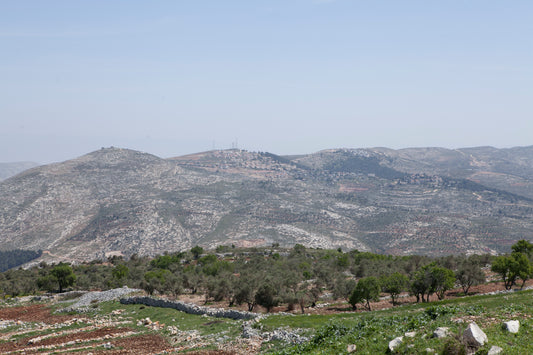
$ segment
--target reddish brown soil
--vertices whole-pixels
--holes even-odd
[[[126,354],[149,354],[160,353],[166,350],[171,350],[172,348],[164,338],[158,335],[148,334],[119,339],[109,342],[117,349],[105,350],[106,351],[93,352],[93,354],[103,354],[107,355]]]
[[[203,351],[199,351],[189,352],[186,354],[191,355],[233,355],[236,353],[227,351],[219,350],[205,350]]]
[[[348,311],[353,312],[352,307],[345,302],[343,303],[339,300],[338,304],[328,307],[305,308],[305,313],[316,314],[331,314]],[[504,286],[502,282],[493,282],[485,284],[470,287],[468,295],[472,295],[489,293],[495,291],[500,291],[504,290]],[[194,295],[183,295],[179,298],[181,301],[194,303],[203,306],[205,302],[204,296]],[[383,300],[378,302],[371,302],[371,309],[376,310],[392,308],[393,306],[390,300]],[[295,306],[294,310],[288,310],[286,305],[273,308],[272,313],[283,312],[288,312],[296,314],[301,313],[299,306]],[[405,294],[397,301],[399,305],[416,303],[416,297]],[[461,288],[448,291],[445,295],[445,299],[461,297],[463,291]],[[215,307],[228,308],[227,302],[213,302],[208,305]],[[266,313],[266,309],[256,305],[253,312]],[[233,308],[238,310],[247,311],[247,306],[244,304]],[[358,305],[357,312],[363,312],[367,309],[362,305]],[[435,294],[431,296],[430,301],[438,301],[438,297]],[[533,280],[528,280],[525,286],[533,286]]]
[[[471,287],[468,293],[469,296],[489,293],[492,292],[505,290],[504,286],[502,282],[495,282]],[[336,307],[312,308],[306,308],[306,313],[317,314],[330,314],[345,311],[353,311],[350,305],[344,304]],[[378,302],[371,302],[370,305],[372,310],[376,310],[392,308],[393,306],[390,300],[382,300]],[[465,297],[457,295],[462,295],[463,291],[462,289],[455,289],[446,292],[445,299],[451,299],[461,297]],[[412,296],[405,296],[406,297],[402,297],[397,301],[399,306],[400,305],[416,303],[416,297]],[[363,305],[358,305],[357,312],[363,312],[367,311]],[[438,298],[435,294],[431,296],[430,301],[438,301]],[[524,287],[531,286],[533,285],[533,280],[529,280]],[[275,311],[283,311],[283,309],[278,309]]]
[[[93,331],[81,332],[55,337],[46,338],[34,344],[30,344],[30,340],[37,338],[35,337],[22,338],[16,342],[0,343],[0,353],[25,349],[25,348],[40,347],[52,345],[58,345],[72,341],[80,340],[83,341],[98,340],[107,335],[113,336],[132,330],[128,328],[118,328],[104,327]]]
[[[0,319],[7,320],[11,320],[29,322],[42,322],[48,324],[54,324],[61,323],[74,318],[80,318],[80,316],[64,315],[59,315],[51,314],[51,310],[47,307],[40,304],[25,306],[6,308],[0,308]]]

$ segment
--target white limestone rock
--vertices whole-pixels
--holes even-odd
[[[347,346],[347,352],[350,353],[357,351],[355,350],[357,349],[355,344],[351,344]]]
[[[449,328],[447,327],[439,327],[434,330],[432,337],[435,338],[439,338],[437,339],[448,337],[450,333]]]
[[[394,351],[400,344],[401,346],[401,344],[403,340],[403,336],[400,336],[390,341],[388,345],[390,351]]]
[[[511,333],[518,333],[520,325],[518,320],[512,320],[510,321],[504,322],[503,325],[506,330]]]
[[[497,346],[492,346],[488,352],[488,354],[486,355],[498,355],[503,353],[503,349],[501,347]]]
[[[464,331],[463,336],[465,343],[472,347],[478,347],[483,345],[488,342],[487,336],[479,327],[475,322],[469,324],[466,330]]]

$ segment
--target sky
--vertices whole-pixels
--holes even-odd
[[[16,1],[0,0],[0,162],[29,161],[48,163],[67,160],[109,146],[140,150],[165,158],[209,150],[236,147],[252,151],[266,151],[278,154],[303,154],[331,148],[389,147],[394,148],[433,146],[452,148],[490,145],[500,148],[533,145],[533,2],[529,0],[500,1],[486,0],[409,1],[355,0],[175,0],[171,1],[107,0],[76,1],[32,0]]]

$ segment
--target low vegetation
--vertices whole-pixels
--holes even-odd
[[[360,302],[370,310],[370,302],[377,299],[381,293],[388,293],[394,305],[402,291],[416,296],[417,302],[428,302],[434,293],[440,299],[444,299],[447,291],[459,284],[466,295],[472,286],[485,282],[485,273],[481,270],[490,266],[492,271],[500,275],[507,290],[518,284],[522,287],[533,275],[531,243],[522,240],[513,245],[513,253],[496,257],[488,255],[452,256],[433,258],[418,256],[389,256],[356,251],[310,249],[298,244],[290,249],[284,249],[275,244],[270,248],[241,249],[228,246],[221,246],[207,254],[201,247],[195,246],[191,251],[163,255],[153,258],[132,256],[128,261],[114,256],[106,262],[97,261],[76,265],[62,263],[55,265],[40,264],[28,269],[12,269],[0,274],[0,293],[3,297],[30,294],[40,291],[62,291],[67,288],[78,290],[98,289],[105,290],[126,285],[130,287],[143,289],[150,295],[156,294],[177,297],[183,294],[202,295],[206,302],[226,302],[228,306],[246,304],[249,311],[253,311],[258,304],[269,311],[282,303],[290,310],[299,307],[303,313],[306,307],[314,306],[322,294],[330,293],[334,299],[347,300],[355,310]]]
[[[530,349],[528,344],[519,345],[527,334],[520,333],[510,340],[499,328],[504,320],[519,318],[530,328],[533,305],[529,291],[491,296],[477,296],[446,299],[449,290],[460,287],[466,296],[473,286],[487,282],[486,275],[491,272],[503,281],[502,291],[516,286],[522,288],[533,275],[532,258],[533,244],[522,239],[512,246],[512,253],[495,257],[489,255],[453,256],[434,258],[419,256],[391,256],[356,251],[311,249],[298,244],[288,250],[273,244],[270,248],[238,248],[223,245],[208,253],[202,247],[194,247],[190,251],[163,255],[153,258],[132,256],[128,261],[118,257],[75,265],[62,263],[55,265],[40,264],[28,269],[11,269],[0,274],[0,296],[8,301],[18,296],[69,290],[105,290],[125,286],[142,289],[150,295],[178,298],[183,295],[203,299],[203,303],[269,313],[276,311],[253,326],[261,332],[282,328],[286,329],[299,328],[299,332],[309,337],[310,341],[297,345],[273,341],[264,343],[262,351],[284,354],[309,353],[344,353],[350,344],[367,353],[374,351],[383,352],[391,339],[413,330],[419,335],[405,340],[395,351],[399,353],[418,353],[428,347],[438,350],[464,346],[460,341],[452,344],[456,338],[431,340],[429,333],[437,327],[446,326],[455,334],[460,334],[467,321],[476,321],[498,343],[504,343],[511,354]],[[137,322],[139,317],[162,318],[165,325],[177,317],[173,310],[153,311],[150,307],[121,305],[111,302],[94,305],[95,311],[107,313],[119,308],[132,311],[132,316]],[[239,335],[233,320],[212,323],[213,331],[222,332],[221,327],[231,334],[227,342]],[[375,311],[372,303],[388,295],[391,305],[388,309]],[[330,311],[320,314],[303,314],[328,302]],[[416,302],[398,302],[408,294],[416,297]],[[294,311],[291,316],[277,315],[277,311]],[[197,336],[205,336],[211,331],[207,330]],[[194,324],[197,316],[188,316]]]
[[[531,290],[509,294],[467,297],[424,304],[415,304],[378,311],[350,314],[338,314],[322,316],[312,316],[311,320],[304,316],[272,316],[260,322],[264,329],[271,329],[286,326],[286,325],[313,330],[313,335],[310,341],[303,344],[290,346],[279,346],[269,351],[278,354],[346,354],[349,345],[355,345],[356,353],[371,354],[382,354],[388,352],[388,343],[395,337],[404,336],[402,344],[392,353],[403,354],[419,354],[428,353],[427,348],[438,354],[458,354],[466,350],[460,336],[469,322],[475,321],[489,337],[489,343],[477,350],[476,354],[486,354],[492,345],[496,345],[505,349],[505,354],[526,354],[533,353],[533,345],[530,340],[533,323],[533,299]],[[511,319],[519,319],[522,330],[517,334],[511,334],[502,329],[502,323]],[[442,339],[434,338],[432,333],[439,327],[449,327],[450,336]],[[405,337],[404,333],[415,332],[413,338]],[[449,352],[453,345],[457,352]]]

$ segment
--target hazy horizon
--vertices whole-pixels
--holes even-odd
[[[137,151],[154,155],[164,159],[196,154],[214,150],[225,150],[238,149],[253,152],[265,152],[275,154],[281,156],[292,156],[312,154],[325,150],[346,149],[375,149],[380,148],[397,150],[408,149],[422,149],[427,148],[448,149],[452,150],[459,149],[477,148],[488,147],[499,149],[524,148],[533,147],[533,145],[525,146],[520,146],[498,147],[491,145],[487,145],[483,146],[446,147],[436,146],[418,146],[394,148],[382,146],[366,147],[350,147],[344,146],[332,147],[321,149],[317,151],[299,152],[280,154],[275,152],[256,150],[250,150],[243,147],[233,147],[209,149],[181,154],[173,154],[166,156],[162,156],[149,151],[140,150],[127,147],[114,146],[102,147],[88,151],[79,155],[68,157],[62,160],[41,162],[28,160],[20,161],[1,161],[0,164],[21,163],[36,163],[39,165],[44,165],[62,162],[78,158],[84,155],[92,153],[102,149],[106,149],[113,148],[131,150]]]
[[[31,161],[44,164],[72,159],[103,147],[115,146],[147,152],[164,158],[235,146],[252,151],[266,151],[281,155],[313,153],[324,149],[382,147],[396,149],[412,147],[441,147],[450,149],[480,146],[503,148],[532,145],[533,34],[533,3],[526,1],[507,2],[474,0],[467,2],[382,1],[360,2],[345,0],[196,1],[192,2],[160,1],[105,1],[78,2],[50,0],[0,3],[0,44],[4,50],[0,60],[0,162]]]

